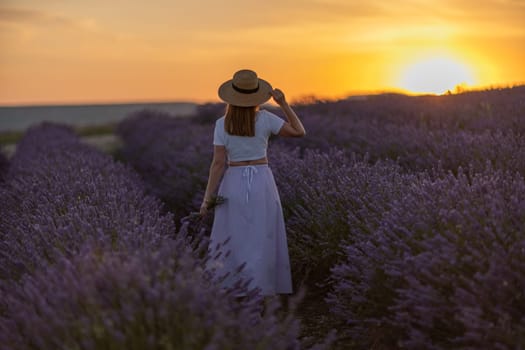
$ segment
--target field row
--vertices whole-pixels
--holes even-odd
[[[203,105],[195,119],[178,119],[156,111],[139,111],[115,128],[122,145],[112,157],[80,143],[69,128],[45,124],[26,133],[11,161],[0,158],[1,268],[0,340],[16,349],[81,348],[122,347],[139,349],[150,348],[286,349],[305,348],[360,349],[516,349],[524,346],[525,312],[525,138],[525,101],[519,88],[439,97],[379,96],[360,101],[322,102],[296,107],[307,129],[305,139],[271,139],[269,153],[270,165],[275,176],[285,216],[295,292],[306,295],[286,309],[271,301],[260,318],[260,301],[254,293],[241,304],[231,297],[237,291],[220,291],[215,283],[221,278],[206,270],[207,240],[213,217],[192,216],[201,203],[211,158],[213,122],[223,111],[223,105]],[[336,341],[332,343],[331,329],[337,330]]]
[[[43,125],[28,131],[19,144],[0,189],[0,236],[2,247],[0,251],[0,344],[10,349],[100,349],[104,348],[119,349],[179,348],[184,349],[240,349],[257,348],[290,349],[309,347],[307,339],[299,340],[298,321],[291,315],[283,314],[276,299],[264,306],[255,291],[246,290],[246,283],[241,282],[231,290],[222,290],[217,283],[223,278],[204,268],[206,260],[206,236],[190,234],[187,225],[176,226],[171,213],[167,212],[159,200],[147,194],[142,181],[133,170],[81,142],[69,128],[53,125]],[[240,302],[234,297],[242,291],[251,296]],[[320,345],[312,349],[327,348]],[[261,307],[266,308],[262,316]]]

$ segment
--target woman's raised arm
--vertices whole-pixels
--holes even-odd
[[[274,100],[280,107],[283,111],[287,120],[283,125],[279,133],[280,136],[289,137],[303,137],[306,133],[305,128],[293,109],[290,106],[286,100],[283,92],[279,89],[275,89],[270,92]]]

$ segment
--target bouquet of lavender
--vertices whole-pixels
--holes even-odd
[[[222,196],[218,195],[212,197],[211,200],[207,201],[207,208],[208,210],[212,210],[216,208],[218,206],[222,204],[226,201],[226,198]],[[193,211],[195,212],[192,212],[187,216],[181,219],[182,222],[185,222],[189,220],[200,219],[198,220],[203,220],[203,216],[198,212]]]
[[[222,204],[226,201],[226,198],[222,196],[218,195],[217,196],[213,196],[210,201],[207,202],[208,206],[207,207],[209,210],[214,208]]]

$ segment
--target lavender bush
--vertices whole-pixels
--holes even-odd
[[[183,251],[167,241],[158,250],[140,249],[119,253],[93,250],[86,246],[77,256],[59,259],[56,264],[23,279],[21,284],[5,295],[8,308],[8,318],[0,318],[0,342],[12,350],[32,348],[49,349],[200,349],[299,349],[301,345],[298,339],[299,325],[293,317],[279,312],[276,302],[268,303],[262,317],[260,301],[252,297],[240,302],[234,297],[234,292],[223,291],[213,285],[191,253]],[[318,344],[311,349],[325,349],[328,345]]]
[[[512,88],[466,92],[461,94],[445,96],[409,96],[398,94],[382,94],[329,102],[319,101],[313,104],[309,103],[297,106],[297,111],[302,115],[309,115],[324,116],[328,119],[343,117],[352,122],[361,120],[381,124],[410,125],[432,129],[465,130],[482,132],[486,130],[507,130],[512,129],[519,132],[523,132],[525,127],[523,112],[525,105],[525,85]]]
[[[194,116],[193,121],[201,124],[214,124],[217,118],[225,114],[226,109],[226,105],[223,103],[206,103],[198,106],[196,112]]]
[[[366,159],[358,159],[335,149],[325,152],[307,150],[300,159],[296,150],[291,152],[281,147],[272,147],[270,155],[285,214],[292,266],[294,267],[294,276],[298,281],[303,280],[320,282],[328,276],[331,267],[339,260],[343,250],[343,244],[366,239],[378,226],[383,214],[388,211],[393,201],[401,197],[410,183],[412,176],[403,174],[398,166],[390,162],[378,162],[370,165]]]
[[[80,143],[77,137],[66,126],[44,125],[28,131],[20,142],[16,153],[12,159],[5,186],[0,190],[0,236],[2,247],[0,251],[0,279],[17,279],[24,273],[55,260],[58,254],[74,255],[86,240],[111,249],[132,249],[143,246],[151,246],[162,236],[175,234],[172,214],[164,214],[160,202],[155,198],[147,196],[138,176],[125,166],[114,162],[112,158]]]
[[[285,213],[292,264],[296,284],[306,278],[311,286],[324,282],[331,266],[329,303],[341,334],[350,336],[336,344],[341,348],[503,348],[519,348],[523,339],[522,296],[523,234],[517,223],[524,221],[520,210],[523,196],[521,177],[525,176],[525,95],[523,87],[465,93],[460,95],[412,97],[392,94],[329,102],[323,101],[295,106],[309,133],[304,139],[272,139],[269,155]],[[123,139],[122,159],[130,163],[147,183],[148,192],[162,199],[173,211],[177,220],[197,208],[204,189],[212,150],[212,122],[222,114],[223,105],[204,105],[196,119],[180,120],[151,111],[138,113],[121,124],[119,134]],[[190,216],[190,230],[208,229],[212,219],[201,220]],[[309,309],[322,319],[326,309],[323,298],[317,298],[318,307]],[[315,329],[316,316],[305,313],[311,331]],[[494,285],[504,286],[494,293]],[[491,190],[486,194],[480,189],[485,187]]]
[[[490,160],[497,169],[521,171],[525,175],[523,160],[525,115],[524,86],[516,88],[464,93],[458,95],[413,97],[393,94],[370,96],[360,99],[352,99],[330,102],[318,102],[313,105],[296,106],[307,130],[316,130],[301,140],[279,140],[293,147],[314,148],[326,151],[334,147],[344,149],[348,152],[365,155],[373,162],[387,158],[398,161],[403,168],[409,171],[419,171],[433,169],[439,161],[444,169],[455,171],[459,165],[465,167],[474,162],[477,170],[482,170],[486,159]]]
[[[412,172],[430,170],[438,165],[447,170],[456,171],[459,166],[465,167],[471,165],[480,171],[484,168],[486,161],[490,161],[494,167],[498,169],[518,171],[525,175],[524,151],[525,147],[525,139],[522,132],[515,129],[465,130],[454,128],[430,128],[426,126],[419,126],[415,123],[400,124],[382,120],[373,119],[369,120],[351,115],[339,115],[335,114],[319,115],[305,112],[304,121],[306,130],[315,130],[315,133],[301,140],[278,140],[291,147],[299,146],[303,149],[316,148],[326,152],[335,147],[363,156],[367,155],[370,162],[387,159],[395,160],[404,170]],[[327,125],[319,129],[318,125]]]
[[[525,305],[522,294],[524,275],[521,266],[524,262],[523,248],[525,233],[521,224],[525,218],[525,183],[521,175],[488,169],[481,173],[459,171],[458,175],[448,174],[436,179],[421,179],[384,217],[379,227],[370,238],[347,246],[347,261],[333,268],[334,289],[328,299],[334,313],[349,323],[348,334],[358,339],[363,346],[373,346],[375,341],[388,348],[433,349],[465,348],[488,349],[494,348],[511,349],[523,346],[524,312]]]
[[[297,349],[301,348],[324,349],[330,347],[331,337],[319,343],[315,340],[299,339],[299,324],[292,311],[284,313],[278,301],[274,300],[266,304],[262,315],[262,302],[256,291],[248,291],[246,281],[241,281],[231,290],[220,289],[219,282],[223,278],[204,268],[209,258],[203,253],[207,248],[205,237],[193,237],[186,223],[175,235],[172,215],[164,213],[159,201],[147,195],[139,177],[125,166],[81,143],[68,127],[46,124],[28,131],[19,145],[8,174],[6,184],[0,189],[1,203],[0,230],[1,234],[0,323],[0,345],[10,349],[56,349],[143,348],[239,349],[254,348]],[[247,292],[246,300],[238,301],[236,295]]]
[[[5,177],[8,170],[9,162],[7,158],[4,154],[0,148],[0,183],[3,182]]]
[[[200,206],[206,183],[213,149],[212,142],[213,125],[195,123],[187,119],[175,118],[167,114],[145,110],[132,115],[118,126],[117,133],[122,138],[124,145],[120,153],[123,160],[132,165],[141,176],[147,186],[148,192],[163,200],[175,215],[177,220],[189,214]]]

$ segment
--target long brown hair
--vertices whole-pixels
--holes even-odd
[[[228,104],[226,113],[224,126],[227,133],[231,135],[244,136],[255,136],[255,117],[258,107],[256,106],[246,107],[242,107]]]

